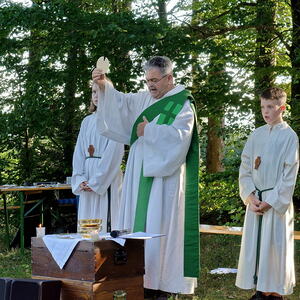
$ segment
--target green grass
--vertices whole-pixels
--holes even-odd
[[[253,290],[247,291],[235,287],[235,280],[236,274],[227,274],[223,275],[209,274],[210,270],[221,267],[230,268],[237,268],[241,238],[240,236],[219,235],[213,234],[201,234],[201,274],[199,280],[199,286],[194,297],[194,300],[202,299],[209,300],[220,300],[231,299],[242,300],[249,299],[254,292]],[[294,290],[293,295],[287,297],[288,300],[300,300],[300,241],[295,241],[295,255],[296,277],[298,284]],[[180,299],[187,299],[189,298],[180,297]]]
[[[0,254],[0,277],[4,277],[25,278],[30,278],[31,276],[31,251],[26,249],[24,255],[21,255],[20,251],[18,250],[12,250],[10,251],[2,250]]]
[[[241,290],[234,286],[236,274],[217,275],[208,273],[213,269],[221,267],[230,268],[237,268],[240,244],[241,240],[240,236],[219,235],[211,234],[201,234],[201,275],[199,279],[199,286],[196,291],[195,295],[192,300],[220,300],[231,299],[242,300],[249,299],[253,292]],[[23,257],[18,250],[6,251],[2,249],[0,243],[0,277],[12,277],[27,278],[31,276],[31,263],[30,250],[26,250]],[[287,297],[288,300],[300,300],[300,241],[295,241],[295,253],[296,279],[298,283],[294,291],[293,295]],[[180,300],[191,299],[191,297],[179,296]]]

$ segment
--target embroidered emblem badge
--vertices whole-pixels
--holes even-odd
[[[257,156],[256,160],[255,158],[254,169],[256,169],[256,171],[259,167],[261,163],[261,157],[259,156]]]
[[[93,157],[95,149],[93,145],[89,145],[88,150],[88,151],[90,155],[90,157]]]

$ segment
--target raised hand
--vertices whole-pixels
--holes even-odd
[[[106,77],[103,71],[103,70],[96,68],[92,71],[92,78],[93,82],[94,82],[99,86],[100,90],[104,90],[105,88]]]
[[[143,119],[144,121],[138,124],[137,129],[137,136],[139,136],[137,137],[144,136],[144,130],[145,126],[149,123],[145,116],[143,116]]]

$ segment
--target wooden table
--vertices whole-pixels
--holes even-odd
[[[44,191],[48,191],[70,190],[72,185],[64,184],[60,184],[58,185],[49,185],[27,186],[0,186],[0,195],[2,195],[3,201],[3,206],[5,221],[6,242],[8,249],[10,244],[9,235],[8,208],[20,209],[20,248],[22,255],[24,252],[24,221],[25,195],[31,192]],[[16,191],[19,195],[19,206],[7,207],[6,193],[11,193]],[[44,199],[42,199],[36,203],[27,213],[27,214],[37,207],[43,203]]]

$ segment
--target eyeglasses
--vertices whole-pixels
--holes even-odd
[[[151,83],[156,84],[161,81],[161,80],[167,76],[169,75],[167,74],[163,76],[159,79],[155,78],[147,79],[144,80],[146,84],[150,84]]]

